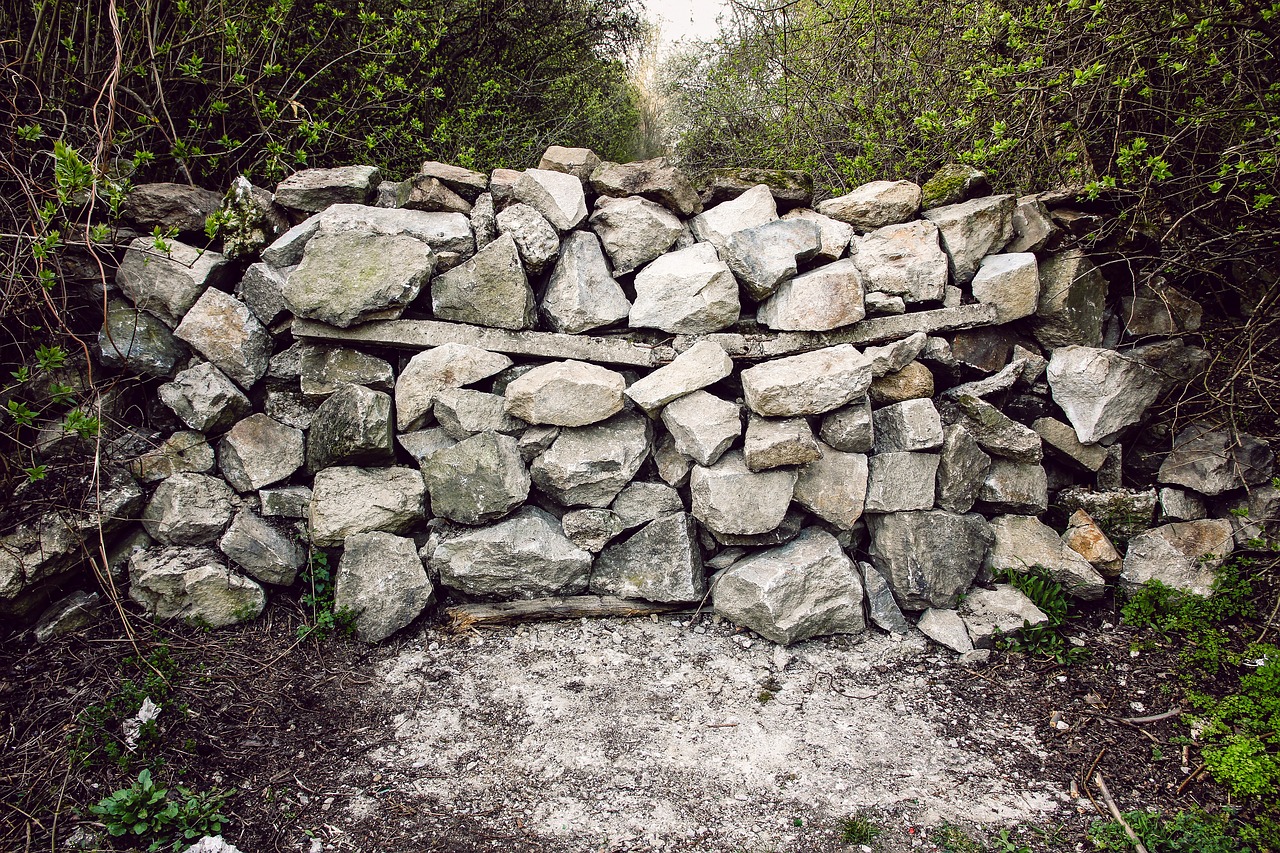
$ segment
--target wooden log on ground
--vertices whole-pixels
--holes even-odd
[[[692,609],[693,604],[681,602],[661,603],[607,596],[582,595],[506,602],[465,604],[446,608],[449,631],[460,632],[476,627],[507,625],[527,622],[609,617],[634,617]]]

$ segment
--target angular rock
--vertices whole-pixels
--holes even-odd
[[[1280,540],[1280,487],[1276,487],[1273,480],[1273,485],[1250,489],[1246,498],[1242,496],[1225,507],[1234,531],[1235,541],[1239,547],[1251,550],[1269,549],[1273,544],[1272,540]]]
[[[566,236],[561,247],[560,257],[553,271],[541,304],[543,313],[557,332],[578,333],[617,323],[627,318],[631,307],[620,285],[611,276],[598,240],[592,233],[578,231]]]
[[[821,635],[862,633],[866,628],[862,610],[863,589],[857,570],[832,535],[815,528],[802,531],[791,543],[741,559],[719,576],[712,593],[715,612],[738,625],[749,628],[767,639],[786,645]]]
[[[814,256],[817,261],[833,261],[842,257],[849,245],[854,233],[852,226],[829,217],[810,209],[800,208],[788,212],[782,216],[782,220],[789,221],[798,219],[814,223],[819,228],[819,250]]]
[[[1102,342],[1102,319],[1107,297],[1107,283],[1098,267],[1079,250],[1074,249],[1050,256],[1039,264],[1041,288],[1036,314],[1035,337],[1046,348],[1074,345],[1097,348]]]
[[[981,450],[977,442],[967,428],[959,424],[943,426],[943,439],[937,475],[937,506],[953,513],[966,513],[971,510],[983,486],[992,463],[991,458]]]
[[[921,332],[914,332],[907,337],[884,346],[868,347],[863,354],[871,363],[873,378],[878,378],[905,369],[923,350],[929,339],[927,335]]]
[[[720,252],[727,251],[729,240],[734,233],[759,226],[778,219],[776,203],[767,186],[762,184],[754,187],[736,198],[722,203],[701,213],[690,221],[690,227],[698,241],[710,243]]]
[[[1039,302],[1040,290],[1040,278],[1035,255],[1030,253],[1012,253],[986,256],[982,261],[972,280],[972,292],[977,302],[992,304],[997,308],[997,323],[1010,322],[1035,313]]]
[[[577,547],[594,554],[601,552],[610,541],[623,533],[626,529],[616,513],[608,509],[592,508],[567,511],[561,519],[562,528],[567,538]]]
[[[267,264],[259,262],[249,266],[235,287],[235,296],[246,305],[261,324],[268,327],[288,309],[282,293],[287,275]]]
[[[264,414],[258,413],[238,422],[224,437],[220,443],[218,454],[219,468],[223,477],[239,492],[253,491],[288,478],[304,464],[304,442],[302,431],[284,425]]]
[[[1127,355],[1159,373],[1162,380],[1161,394],[1165,394],[1179,388],[1187,387],[1208,370],[1211,359],[1206,350],[1193,346],[1188,346],[1179,339],[1173,339],[1142,346],[1127,351]]]
[[[755,227],[737,231],[730,235],[726,244],[724,260],[742,283],[748,295],[758,301],[770,297],[784,281],[796,276],[799,262],[812,259],[821,248],[821,233],[816,222],[794,218],[787,220],[774,220]]]
[[[215,461],[214,450],[201,433],[190,431],[177,431],[153,450],[141,455],[129,463],[130,472],[143,483],[158,482],[178,473],[206,473],[213,469]]]
[[[633,383],[625,392],[627,396],[649,415],[653,417],[663,406],[680,397],[710,385],[730,375],[733,369],[733,362],[722,346],[713,341],[703,340],[677,356],[672,362],[652,372]]]
[[[1158,374],[1141,363],[1113,350],[1074,346],[1063,346],[1054,350],[1046,372],[1055,402],[1062,408],[1082,444],[1095,444],[1112,437],[1125,428],[1140,422],[1146,410],[1159,396],[1161,385]]]
[[[972,584],[993,541],[992,533],[985,519],[974,513],[961,515],[939,510],[918,512],[903,512],[868,517],[871,539],[869,547],[873,563],[889,582],[899,605],[905,610],[921,610],[929,607],[953,608]]]
[[[881,629],[893,634],[905,634],[909,632],[910,626],[894,598],[892,589],[886,577],[871,563],[859,561],[857,565],[862,580],[868,603],[868,614],[871,622]]]
[[[977,498],[995,512],[1035,515],[1048,511],[1048,491],[1047,476],[1043,466],[1035,463],[1022,463],[1001,459],[992,461]]]
[[[921,198],[921,187],[908,181],[876,181],[858,187],[849,194],[821,202],[816,206],[817,212],[853,226],[857,230],[865,232],[911,219],[919,209]]]
[[[505,411],[531,424],[548,424],[571,427],[580,427],[606,420],[622,410],[626,380],[621,374],[598,365],[572,360],[539,365],[511,382],[505,389]]]
[[[983,172],[964,164],[951,163],[943,166],[921,187],[922,193],[921,206],[926,209],[958,203],[990,193],[988,178]]]
[[[489,180],[485,174],[460,167],[435,161],[428,161],[423,163],[419,170],[419,175],[435,179],[469,202],[475,202],[478,197],[488,189]]]
[[[990,404],[976,397],[965,395],[939,400],[939,408],[944,424],[960,423],[966,427],[984,450],[993,455],[1020,462],[1037,463],[1043,459],[1042,442],[1037,432],[1012,420]]]
[[[611,504],[611,508],[618,518],[624,529],[632,529],[672,513],[684,511],[684,505],[679,493],[673,488],[662,483],[636,481],[627,485]]]
[[[1208,517],[1208,510],[1203,500],[1192,492],[1170,487],[1164,487],[1159,490],[1160,515],[1165,519],[1175,521],[1188,521],[1202,519]]]
[[[744,444],[744,457],[749,470],[757,472],[779,467],[806,464],[820,458],[824,453],[805,418],[774,419],[764,418],[751,414],[748,420]]]
[[[701,601],[706,591],[706,582],[693,519],[685,512],[677,512],[656,519],[625,540],[607,546],[600,554],[591,573],[589,589],[596,594],[659,601]]]
[[[435,278],[431,286],[432,310],[439,319],[514,330],[533,328],[536,323],[536,302],[522,266],[516,241],[510,233],[504,233],[465,263]]]
[[[558,258],[560,248],[558,232],[536,209],[527,204],[517,203],[499,212],[496,218],[499,234],[513,238],[520,259],[531,274],[536,275]]]
[[[155,618],[164,620],[176,618],[193,625],[220,628],[257,618],[265,606],[265,592],[257,583],[229,570],[221,557],[208,547],[168,547],[136,552],[129,563],[129,596]]]
[[[295,315],[345,328],[387,311],[399,311],[415,299],[435,268],[436,256],[429,244],[408,234],[384,234],[369,230],[331,231],[322,228],[307,243],[301,261],[284,282],[282,294],[288,309]]]
[[[549,170],[572,175],[584,183],[589,181],[593,172],[601,165],[600,158],[591,149],[554,146],[548,148],[541,157],[537,168],[541,170]]]
[[[917,220],[880,228],[863,237],[853,239],[851,258],[862,274],[867,290],[901,297],[908,303],[941,300],[948,275],[947,258],[940,245],[938,227],[930,222]]]
[[[887,373],[873,380],[868,392],[871,402],[879,405],[898,404],[906,401],[932,398],[935,390],[933,373],[921,361],[913,361],[900,370]]]
[[[210,289],[204,292],[185,316],[174,332],[175,337],[186,342],[243,388],[247,391],[266,373],[272,350],[272,340],[269,333],[243,303],[220,290]]]
[[[469,222],[474,235],[476,252],[494,242],[498,235],[496,219],[496,211],[492,195],[488,193],[482,193],[474,203],[469,218]]]
[[[672,436],[677,450],[701,465],[712,465],[742,434],[741,414],[739,405],[721,399],[699,389],[672,402],[662,410],[662,421]]]
[[[458,213],[381,209],[362,205],[340,204],[331,207],[311,220],[315,223],[316,233],[347,234],[372,234],[390,236],[408,236],[427,244],[435,254],[469,257],[475,252],[474,239],[467,217]],[[277,261],[273,261],[264,251],[264,261],[277,266],[282,265]],[[297,263],[296,259],[288,263]]]
[[[312,346],[303,351],[299,364],[299,380],[302,393],[312,397],[325,397],[332,394],[345,384],[362,385],[376,391],[392,391],[394,382],[394,375],[390,362],[349,348]]]
[[[526,427],[521,433],[518,440],[522,458],[528,463],[551,447],[561,431],[560,427],[542,425]]]
[[[171,329],[176,327],[186,313],[206,290],[223,283],[229,271],[225,257],[219,253],[199,249],[176,240],[164,241],[168,251],[158,250],[155,237],[138,237],[131,242],[116,273],[116,284],[137,309],[148,311]]]
[[[1043,442],[1063,456],[1077,463],[1088,470],[1096,472],[1101,468],[1106,459],[1106,449],[1096,445],[1087,445],[1081,444],[1073,428],[1055,419],[1044,417],[1033,422],[1032,427],[1040,436]]]
[[[867,512],[880,513],[894,513],[932,509],[935,499],[935,484],[940,458],[937,454],[912,452],[888,452],[870,456],[867,493],[865,508]]]
[[[421,467],[437,452],[453,446],[460,440],[449,436],[442,427],[409,432],[396,435],[397,441],[401,446]]]
[[[162,233],[172,228],[178,232],[203,232],[207,218],[221,208],[222,198],[215,192],[186,184],[168,183],[144,183],[132,186],[121,207],[121,216],[136,226],[139,232],[149,233],[158,227]]]
[[[1046,205],[1034,196],[1019,197],[1012,218],[1014,237],[1006,247],[1006,251],[1012,253],[1037,252],[1043,249],[1058,233],[1058,227],[1053,223]]]
[[[636,299],[632,306],[628,323],[631,328],[649,327],[672,333],[698,334],[717,331],[736,322],[740,312],[737,282],[729,268],[719,259],[713,246],[703,243],[665,254],[638,272],[635,277]]]
[[[821,449],[821,457],[799,468],[793,498],[796,503],[841,530],[852,530],[862,515],[866,501],[868,481],[868,458],[862,453],[845,453],[823,445]]]
[[[311,487],[304,486],[290,486],[260,490],[259,495],[262,515],[268,517],[307,518],[312,495]]]
[[[45,643],[52,639],[87,627],[93,621],[93,611],[102,599],[98,592],[89,592],[78,590],[50,605],[41,615],[33,629],[37,642]]]
[[[438,570],[441,584],[470,595],[510,599],[579,594],[586,589],[592,564],[591,554],[573,545],[563,533],[559,522],[551,514],[527,505],[510,518],[495,525],[468,532],[439,544],[431,559],[432,567]]]
[[[956,610],[930,608],[925,611],[917,622],[917,628],[933,641],[963,655],[973,651],[974,647],[964,622]]]
[[[354,623],[357,638],[368,643],[380,642],[411,623],[430,605],[434,597],[434,589],[419,557],[414,540],[383,532],[365,532],[346,537],[334,580],[334,607],[336,611],[349,613]]]
[[[901,296],[891,296],[878,292],[872,291],[865,294],[864,303],[868,315],[900,315],[906,313],[906,304]]]
[[[166,545],[201,545],[215,540],[231,519],[233,491],[221,479],[193,473],[179,473],[168,478],[157,487],[142,515],[142,525],[153,538]]]
[[[582,182],[579,178],[562,172],[538,169],[530,169],[523,172],[515,187],[515,195],[519,202],[529,205],[535,209],[561,233],[570,231],[586,220],[588,213]]]
[[[589,220],[591,228],[599,238],[616,274],[621,275],[631,272],[657,258],[673,246],[680,235],[683,227],[679,219],[664,207],[640,197],[610,198],[606,196],[598,199]]]
[[[1136,337],[1152,335],[1167,336],[1198,331],[1201,327],[1203,311],[1199,302],[1163,281],[1159,280],[1153,284],[1140,285],[1133,294],[1127,294],[1123,297],[1121,318],[1129,334]]]
[[[874,423],[870,400],[865,399],[827,414],[822,420],[819,435],[822,441],[840,451],[860,453],[868,453],[874,445]]]
[[[1158,483],[1179,485],[1211,497],[1242,486],[1252,486],[1267,482],[1273,474],[1274,458],[1268,443],[1245,433],[1235,433],[1228,427],[1213,429],[1205,422],[1195,422],[1175,435],[1172,450],[1161,465],[1157,477]]]
[[[1056,506],[1069,513],[1082,508],[1116,541],[1122,543],[1144,531],[1153,524],[1157,505],[1157,495],[1155,490],[1130,490],[1117,487],[1106,491],[1074,486],[1060,490],[1055,501]]]
[[[437,393],[447,388],[460,388],[494,375],[514,364],[507,356],[464,344],[447,343],[416,354],[402,371],[396,383],[394,395],[398,430],[402,432],[411,430],[422,423],[430,413]]]
[[[758,185],[767,185],[771,194],[781,209],[810,205],[813,194],[813,179],[807,172],[796,170],[746,169],[718,169],[711,172],[702,183],[703,188],[700,195],[704,206],[715,205],[737,197]]]
[[[336,203],[369,204],[382,177],[377,167],[357,165],[333,168],[320,168],[304,169],[283,180],[275,189],[275,202],[285,207],[310,213],[319,212]]]
[[[781,282],[772,296],[758,307],[756,320],[761,324],[774,329],[796,331],[826,331],[857,322],[865,316],[863,279],[853,259],[844,259]]]
[[[563,429],[549,449],[535,459],[529,468],[533,482],[554,500],[565,506],[606,507],[633,478],[649,453],[649,424],[643,416],[630,412],[623,412],[607,420],[590,426]]]
[[[711,531],[722,534],[751,535],[769,533],[781,524],[792,499],[797,477],[795,470],[779,469],[758,473],[750,471],[740,451],[730,451],[722,455],[716,464],[709,467],[695,466],[690,475],[690,489],[693,515]]]
[[[435,453],[422,465],[422,472],[431,500],[431,513],[464,524],[481,524],[503,517],[527,499],[531,483],[516,440],[509,436],[491,433],[480,433]]]
[[[1016,203],[1014,196],[1001,195],[977,199],[924,211],[921,215],[938,226],[942,246],[948,257],[950,270],[955,284],[962,287],[971,282],[982,258],[998,251],[1013,237],[1012,216]]]
[[[1043,568],[1053,580],[1060,584],[1069,596],[1086,600],[1096,600],[1104,594],[1105,581],[1093,566],[1082,556],[1067,546],[1056,533],[1033,516],[1017,515],[1002,515],[991,519],[991,528],[995,535],[995,543],[991,548],[983,567],[993,575],[1007,571],[1024,574],[1035,565]]]
[[[940,448],[943,443],[943,431],[940,416],[932,401],[928,399],[913,399],[876,409],[873,413],[874,448],[876,453],[933,450]]]
[[[660,476],[664,482],[673,487],[682,487],[688,483],[691,469],[694,464],[693,460],[676,450],[673,440],[669,434],[663,433],[660,437],[654,450],[654,462]]]
[[[344,385],[320,405],[315,413],[307,440],[307,469],[313,473],[334,465],[380,464],[392,461],[394,454],[391,423],[391,395],[356,385]]]
[[[453,212],[466,215],[471,212],[472,204],[449,188],[438,179],[425,175],[418,175],[408,182],[408,194],[401,206],[414,210]]]
[[[954,358],[961,364],[985,374],[994,373],[1004,368],[1010,361],[1015,339],[1009,327],[1001,327],[964,330],[955,334],[952,341],[952,350]]]
[[[843,344],[762,363],[742,371],[741,380],[747,406],[758,415],[780,417],[820,414],[833,410],[865,395],[872,381],[872,363],[851,345]]]
[[[109,310],[98,340],[102,364],[111,367],[124,367],[135,373],[160,377],[172,377],[186,354],[186,348],[175,339],[167,326],[149,313],[128,307],[116,301]]]
[[[1170,523],[1150,530],[1130,540],[1124,560],[1120,580],[1125,587],[1134,588],[1152,580],[1158,580],[1166,586],[1200,596],[1210,596],[1217,569],[1234,548],[1234,534],[1231,522],[1225,519],[1207,519],[1195,521]]]
[[[379,530],[395,533],[405,533],[423,518],[425,489],[422,474],[416,469],[402,467],[366,468],[335,466],[319,471],[314,478],[309,515],[311,542],[320,547],[338,547],[348,535]]]
[[[500,210],[516,202],[515,193],[515,187],[522,175],[519,171],[502,168],[492,170],[490,174],[489,190],[492,195],[496,208]]]
[[[436,395],[433,411],[437,420],[447,435],[453,440],[460,441],[479,433],[490,432],[516,436],[529,426],[526,422],[507,413],[505,409],[505,398],[498,395],[467,389],[444,389]]]
[[[300,568],[307,560],[306,550],[296,537],[287,534],[252,511],[245,509],[238,513],[218,542],[219,550],[258,582],[289,587],[294,582]]]
[[[1081,555],[1104,576],[1110,578],[1118,577],[1122,568],[1122,559],[1109,538],[1084,510],[1076,510],[1069,519],[1067,529],[1062,535],[1063,542],[1070,548]]]
[[[622,197],[636,195],[658,203],[678,214],[686,217],[701,211],[701,204],[697,194],[687,177],[679,170],[671,166],[664,157],[650,160],[621,164],[605,162],[591,174],[591,188],[601,196]]]
[[[264,396],[263,411],[271,418],[287,426],[301,430],[308,430],[314,417],[316,405],[313,400],[300,392],[283,390],[278,388],[268,388]]]
[[[1013,634],[1027,626],[1033,627],[1048,623],[1048,616],[1041,610],[1022,592],[1011,584],[995,584],[993,589],[974,588],[958,606],[957,611],[974,646],[978,648],[991,648],[996,638]]]

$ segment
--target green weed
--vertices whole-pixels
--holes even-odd
[[[1133,811],[1125,814],[1125,818],[1151,853],[1247,853],[1252,849],[1238,838],[1241,826],[1224,813],[1210,814],[1195,809],[1166,817],[1159,812]],[[1088,834],[1096,849],[1118,853],[1131,851],[1133,847],[1122,827],[1114,821],[1099,822],[1089,829]]]
[[[1071,645],[1062,628],[1068,619],[1069,601],[1061,585],[1052,579],[1043,567],[1036,565],[1030,567],[1026,573],[1005,570],[1000,579],[1023,592],[1047,616],[1047,622],[1034,626],[1025,621],[1023,628],[1003,640],[1004,647],[1034,657],[1051,659],[1061,664],[1075,663],[1088,654],[1087,649]]]
[[[841,843],[847,844],[869,844],[881,834],[881,829],[866,817],[862,815],[856,815],[842,820],[839,825]]]
[[[147,851],[156,851],[166,847],[177,850],[206,835],[219,835],[227,818],[219,812],[231,792],[211,792],[197,793],[177,785],[173,790],[176,796],[170,796],[169,789],[156,787],[149,770],[143,769],[132,786],[113,792],[88,810],[100,818],[111,837],[127,837],[134,841],[148,843]]]

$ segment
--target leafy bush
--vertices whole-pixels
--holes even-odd
[[[1047,617],[1046,623],[1033,626],[1027,621],[1019,631],[1003,640],[1007,648],[1036,657],[1050,658],[1061,664],[1073,663],[1088,653],[1086,649],[1072,645],[1062,629],[1068,617],[1069,601],[1061,585],[1052,579],[1044,567],[1035,564],[1024,573],[1009,570],[1002,572],[1001,579],[1023,592]]]
[[[219,812],[229,794],[220,792],[196,793],[180,786],[175,788],[176,798],[170,796],[168,789],[156,787],[149,770],[143,769],[131,787],[118,790],[91,807],[89,812],[101,818],[110,835],[149,842],[148,851],[156,851],[166,847],[177,850],[206,835],[219,835],[226,818]]]

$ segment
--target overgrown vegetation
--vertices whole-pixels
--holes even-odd
[[[1004,571],[1000,579],[1021,591],[1046,615],[1047,621],[1036,626],[1025,621],[1022,628],[1002,641],[1006,648],[1035,657],[1048,658],[1060,664],[1074,663],[1088,655],[1088,649],[1071,644],[1064,627],[1068,618],[1069,601],[1061,585],[1052,579],[1044,567],[1034,564],[1026,572]]]
[[[299,578],[303,590],[301,601],[307,620],[297,628],[299,639],[309,637],[318,640],[322,640],[332,635],[335,630],[346,637],[354,633],[354,616],[344,609],[335,609],[335,594],[334,581],[327,554],[321,550],[313,548]]]
[[[126,837],[130,844],[146,842],[148,851],[157,851],[167,847],[172,850],[183,849],[206,835],[219,835],[226,818],[219,812],[230,793],[224,792],[195,792],[177,785],[171,794],[169,789],[156,787],[149,770],[143,769],[131,787],[118,790],[89,808],[90,813],[99,818],[111,837]]]
[[[1253,848],[1241,841],[1239,834],[1244,828],[1228,814],[1221,812],[1212,815],[1198,810],[1191,810],[1170,816],[1158,812],[1132,811],[1125,814],[1125,819],[1143,842],[1149,853],[1245,853]],[[1099,822],[1089,829],[1089,837],[1097,850],[1118,852],[1132,851],[1133,845],[1119,823],[1112,821]]]

